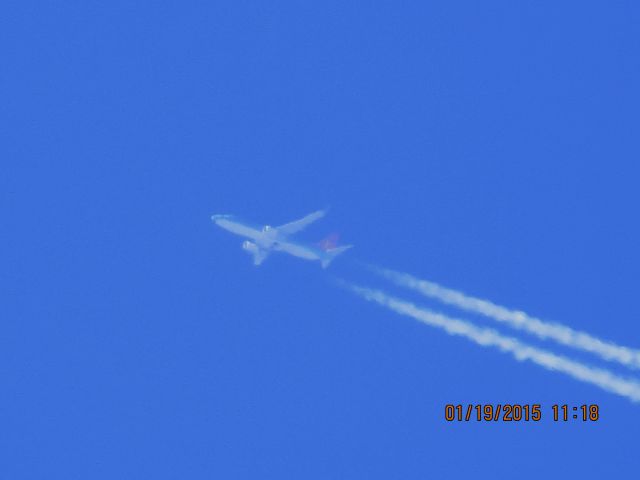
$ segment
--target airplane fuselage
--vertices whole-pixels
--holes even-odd
[[[225,230],[248,239],[243,242],[242,248],[253,255],[255,265],[259,265],[273,251],[283,252],[307,260],[318,260],[325,267],[340,253],[351,246],[345,246],[328,250],[324,250],[310,245],[306,245],[289,240],[287,232],[294,232],[300,229],[325,214],[320,211],[312,214],[298,221],[276,228],[267,225],[261,228],[247,224],[230,215],[215,215],[211,217],[214,223]]]

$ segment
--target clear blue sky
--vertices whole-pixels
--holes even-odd
[[[26,2],[5,3],[0,24],[3,69],[0,148],[2,331],[0,335],[0,478],[5,479],[460,478],[629,478],[637,476],[640,406],[596,388],[452,337],[368,303],[331,285],[331,274],[413,298],[358,269],[356,261],[370,262],[411,273],[629,346],[640,347],[638,184],[640,86],[640,8],[636,2],[343,2],[186,1],[180,2]],[[315,264],[275,255],[256,269],[236,238],[212,225],[212,213],[232,213],[257,223],[281,224],[329,204],[331,214],[300,236],[311,242],[334,230],[356,247],[324,272]],[[445,423],[445,403],[542,403],[547,419],[534,423]],[[595,424],[551,422],[550,405],[599,403],[602,419]],[[553,348],[586,361],[588,357]]]

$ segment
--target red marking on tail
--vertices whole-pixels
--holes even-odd
[[[323,250],[328,251],[328,250],[336,248],[339,237],[339,233],[331,233],[325,238],[318,242],[317,245]]]

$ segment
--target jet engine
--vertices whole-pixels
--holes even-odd
[[[257,254],[259,250],[256,244],[252,242],[248,241],[244,241],[242,244],[242,248],[246,251],[253,254]]]
[[[262,229],[262,230],[263,233],[267,233],[271,231],[272,229],[273,228],[269,225],[265,225]]]

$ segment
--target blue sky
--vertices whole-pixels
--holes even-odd
[[[640,466],[634,435],[640,429],[640,406],[586,384],[447,335],[355,297],[331,283],[338,276],[438,308],[367,273],[356,262],[368,262],[407,272],[629,346],[640,347],[638,187],[639,34],[640,8],[633,2],[319,2],[43,2],[22,1],[6,4],[0,25],[3,49],[1,170],[3,331],[0,340],[1,399],[0,477],[9,479],[58,478],[446,478],[633,477]],[[241,240],[213,226],[212,213],[232,213],[255,223],[281,224],[328,205],[331,213],[300,236],[314,242],[334,230],[355,247],[324,272],[315,264],[275,255],[256,270],[240,247]],[[446,423],[445,403],[503,403],[542,404],[545,417],[541,423]],[[552,422],[549,408],[554,404],[600,404],[598,423]],[[548,344],[554,351],[603,366],[587,356]]]

